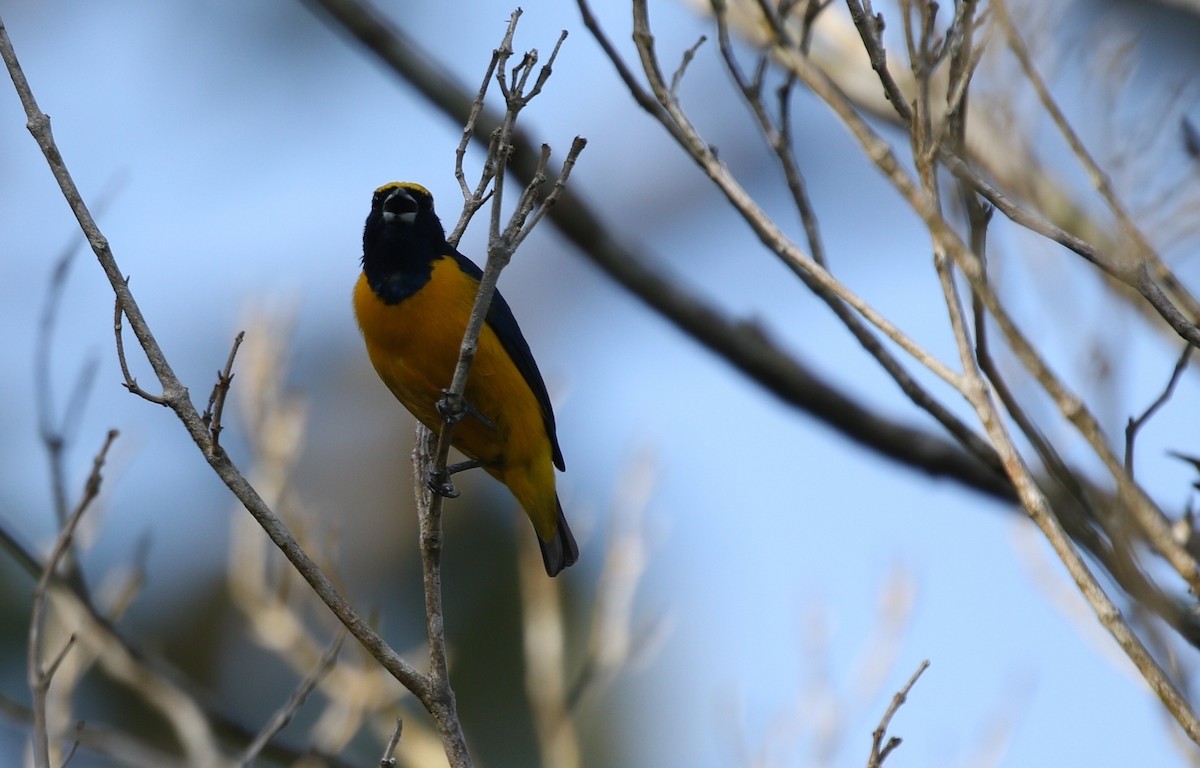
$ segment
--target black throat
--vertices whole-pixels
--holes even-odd
[[[418,292],[431,278],[434,261],[445,256],[452,250],[441,234],[424,231],[419,222],[412,224],[388,224],[379,211],[372,211],[364,226],[362,267],[368,282],[374,293],[386,304],[396,304]]]

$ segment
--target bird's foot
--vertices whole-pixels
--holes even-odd
[[[455,463],[447,466],[445,470],[445,475],[449,476],[467,470],[483,466],[479,460],[471,459]]]
[[[445,498],[457,498],[460,494],[449,477],[465,470],[476,468],[482,465],[480,461],[471,459],[449,465],[442,471],[431,471],[426,484],[430,491]]]
[[[456,498],[461,494],[451,481],[449,477],[450,473],[446,470],[442,471],[431,471],[426,481],[426,487],[433,493],[444,498]]]
[[[495,431],[495,424],[478,410],[461,395],[457,395],[446,389],[442,389],[442,396],[437,402],[435,406],[439,414],[447,424],[456,424],[467,416],[471,416],[490,430]]]

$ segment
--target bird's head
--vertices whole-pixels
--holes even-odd
[[[443,228],[434,211],[432,194],[422,186],[409,182],[393,182],[379,187],[373,195],[371,207],[364,226],[362,266],[369,283],[376,293],[388,303],[394,303],[418,290],[430,276],[433,262],[455,251],[446,241]]]
[[[410,182],[391,182],[380,187],[375,191],[366,224],[366,235],[382,235],[385,240],[402,240],[429,239],[435,242],[444,241],[444,231],[434,211],[433,196],[424,186]]]
[[[403,225],[411,226],[417,223],[418,219],[433,214],[433,199],[431,193],[421,185],[410,182],[392,182],[379,187],[374,193],[372,205],[372,213],[379,213],[384,224],[396,226]]]

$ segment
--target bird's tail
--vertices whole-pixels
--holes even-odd
[[[577,545],[564,515],[561,505],[556,497],[557,520],[552,540],[547,541],[538,536],[538,541],[547,574],[552,577],[576,562],[579,554]]]

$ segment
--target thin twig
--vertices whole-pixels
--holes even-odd
[[[524,93],[523,98],[526,104],[533,98],[539,95],[552,73],[553,65],[562,47],[568,36],[568,31],[564,29],[561,31],[550,56],[545,64],[540,68],[538,76],[532,89]]]
[[[225,403],[234,375],[232,371],[235,358],[245,336],[245,331],[239,331],[234,340],[224,368],[218,372],[217,379],[209,398],[207,407],[201,418],[207,427],[214,447],[219,444],[219,437],[223,427],[221,421]]]
[[[380,768],[396,768],[397,762],[394,754],[399,744],[402,735],[403,727],[403,719],[397,716],[395,727],[390,738],[385,747],[380,763]]]
[[[486,94],[489,89],[502,53],[501,48],[493,49],[492,59],[487,67],[480,87],[471,103],[455,158],[455,176],[464,199],[464,206],[458,221],[447,236],[447,242],[456,247],[475,212],[490,198],[490,192],[485,192],[491,180],[493,170],[490,164],[486,164],[478,186],[473,192],[467,183],[463,165],[470,142],[475,135],[477,123],[484,108]]]
[[[63,759],[61,764],[61,768],[68,768],[75,755],[76,755],[80,745],[80,740],[79,735],[83,728],[83,721],[79,721],[76,725],[76,735],[72,742],[67,754]]]
[[[0,56],[4,61],[27,115],[29,130],[42,150],[66,200],[74,213],[115,294],[117,318],[114,324],[120,340],[120,315],[124,315],[163,388],[162,397],[146,397],[172,409],[217,475],[252,515],[276,545],[334,614],[385,669],[418,697],[427,708],[431,706],[429,688],[424,676],[390,647],[342,596],[330,580],[301,547],[285,525],[240,472],[220,446],[213,445],[199,413],[164,355],[129,288],[105,237],[94,221],[52,137],[49,118],[40,110],[18,61],[3,23],[0,18]],[[127,384],[132,382],[127,366],[123,366]]]
[[[1189,362],[1191,354],[1194,348],[1190,345],[1186,345],[1183,350],[1162,393],[1136,418],[1129,418],[1125,431],[1125,445],[1124,466],[1131,480],[1134,478],[1134,442],[1138,432],[1144,425],[1171,397],[1181,377]]]
[[[131,373],[127,360],[124,347],[123,324],[123,310],[120,296],[115,300],[113,325],[118,362],[124,379],[123,384],[128,391],[154,404],[165,406],[171,406],[165,395],[153,395],[141,387]],[[128,285],[128,277],[123,282]]]
[[[1149,287],[1140,283],[1154,278],[1162,281],[1168,292],[1184,306],[1181,314],[1190,319],[1183,326],[1187,332],[1181,335],[1194,345],[1200,346],[1200,329],[1194,324],[1200,316],[1200,304],[1159,256],[1115,192],[1108,176],[1093,157],[1056,102],[1033,62],[1029,52],[1011,19],[1006,0],[996,0],[992,5],[995,17],[1004,31],[1006,41],[1021,67],[1023,74],[1034,89],[1044,109],[1091,180],[1092,184],[1116,219],[1134,249],[1136,267],[1133,278],[1127,277],[1125,282],[1137,288],[1165,319],[1178,310],[1165,294],[1158,294],[1152,301]],[[1171,326],[1180,332],[1175,322]]]
[[[890,148],[823,71],[796,50],[777,49],[778,60],[833,109],[874,162],[924,222],[933,238],[935,249],[949,256],[982,300],[1017,355],[1060,410],[1099,455],[1118,484],[1119,495],[1154,546],[1192,587],[1200,586],[1200,571],[1188,552],[1172,538],[1168,521],[1141,489],[1132,483],[1113,455],[1097,422],[1081,401],[1062,384],[1009,315],[987,283],[983,267],[941,215],[935,201],[909,175]],[[944,376],[945,368],[914,347],[904,344],[873,316],[840,293],[852,306],[963,394],[974,406],[1022,501],[1072,575],[1100,622],[1107,628],[1189,736],[1200,744],[1200,722],[1174,685],[1133,632],[1093,576],[1056,519],[994,409],[978,376],[969,369],[961,375]],[[791,246],[728,175],[666,92],[654,50],[645,0],[634,0],[634,38],[645,74],[662,108],[663,126],[705,170],[770,247],[783,249]],[[804,267],[822,278],[825,273],[815,263]]]
[[[587,139],[577,136],[574,140],[556,178],[549,194],[532,211],[527,220],[522,223],[519,230],[512,237],[514,246],[518,245],[523,242],[533,229],[556,204],[566,190],[566,184],[579,156],[587,144]],[[528,189],[532,190],[544,183],[545,177],[535,176],[530,183]]]
[[[69,513],[65,458],[66,451],[73,438],[73,430],[80,422],[87,398],[92,389],[99,361],[91,355],[78,374],[60,420],[55,418],[54,396],[51,372],[51,353],[54,347],[53,340],[65,291],[66,281],[76,253],[82,244],[82,235],[76,234],[55,262],[38,326],[34,367],[35,397],[39,434],[46,452],[50,475],[50,483],[56,522],[60,529],[65,525]],[[61,563],[68,579],[83,598],[88,599],[89,590],[72,547],[64,554]]]
[[[994,498],[1013,502],[1016,496],[1006,478],[989,467],[996,457],[982,462],[949,439],[878,412],[816,373],[814,369],[768,336],[759,323],[730,317],[687,287],[687,280],[622,242],[614,228],[602,221],[584,198],[568,189],[548,217],[573,246],[607,275],[674,326],[787,405],[797,408],[871,451],[913,469],[951,481]],[[467,91],[445,70],[436,64],[438,56],[372,7],[356,0],[307,0],[325,11],[318,16],[335,23],[422,95],[434,107],[460,126],[468,119],[475,94]],[[643,89],[602,29],[585,1],[576,0],[584,25],[608,56],[640,107],[656,117],[663,113],[656,100]],[[514,175],[527,181],[533,173],[534,144],[519,127],[512,136],[516,151],[510,168]],[[501,122],[498,114],[485,108],[478,118],[478,133],[486,134]]]
[[[99,493],[102,480],[101,473],[108,451],[119,433],[110,429],[101,448],[94,458],[91,472],[85,482],[83,492],[74,509],[67,519],[59,534],[34,591],[27,650],[27,670],[33,703],[34,724],[33,731],[34,761],[37,768],[49,768],[49,727],[46,716],[46,698],[54,673],[76,639],[74,634],[49,666],[44,666],[42,660],[43,651],[42,640],[49,585],[62,559],[70,549],[74,533],[83,516]]]
[[[585,142],[577,138],[549,197],[538,206],[538,193],[545,180],[550,151],[544,144],[534,174],[523,190],[507,225],[502,230],[500,220],[509,158],[513,150],[512,137],[517,116],[543,86],[566,33],[562,36],[531,90],[526,90],[529,76],[538,59],[535,51],[528,52],[511,72],[512,84],[507,81],[506,63],[513,51],[512,45],[520,10],[514,12],[490,68],[507,105],[500,126],[490,137],[488,156],[475,193],[467,200],[460,222],[464,225],[483,202],[489,182],[491,208],[488,255],[474,304],[467,323],[453,376],[438,407],[446,417],[436,434],[436,442],[425,427],[418,427],[414,459],[428,638],[430,650],[430,670],[428,679],[444,718],[435,715],[451,765],[471,765],[457,716],[446,661],[440,566],[442,546],[442,494],[431,495],[420,479],[430,477],[440,487],[446,487],[446,468],[455,425],[463,417],[470,418],[463,398],[470,369],[499,275],[534,224],[555,203]],[[488,85],[485,81],[475,103],[481,104]]]
[[[75,239],[66,247],[55,261],[40,318],[35,346],[37,351],[34,368],[35,392],[39,432],[48,454],[56,520],[60,528],[65,524],[68,513],[68,496],[62,459],[67,440],[63,430],[75,422],[64,418],[59,427],[53,414],[53,396],[50,372],[50,351],[68,274],[82,237],[77,234]]]
[[[892,75],[888,67],[887,56],[882,40],[883,18],[881,14],[875,14],[869,0],[864,3],[857,0],[847,0],[847,4],[853,24],[858,31],[869,57],[871,67],[876,72],[883,87],[887,99],[900,119],[901,125],[911,125],[913,118],[912,109]]]
[[[907,697],[922,674],[929,668],[930,664],[929,660],[923,660],[919,665],[916,671],[907,682],[894,696],[872,736],[872,747],[867,763],[867,768],[880,768],[886,759],[901,743],[901,739],[897,737],[891,737],[885,744],[884,739],[893,718],[903,704],[907,701]]]
[[[347,632],[342,628],[338,633],[334,641],[318,661],[314,668],[300,683],[285,703],[272,716],[238,758],[234,764],[241,766],[251,766],[272,738],[288,724],[316,686],[334,666]]]
[[[688,68],[699,48],[707,41],[707,37],[702,35],[691,47],[685,50],[682,56],[681,63],[671,77],[669,89],[672,96],[677,97],[679,87]]]

